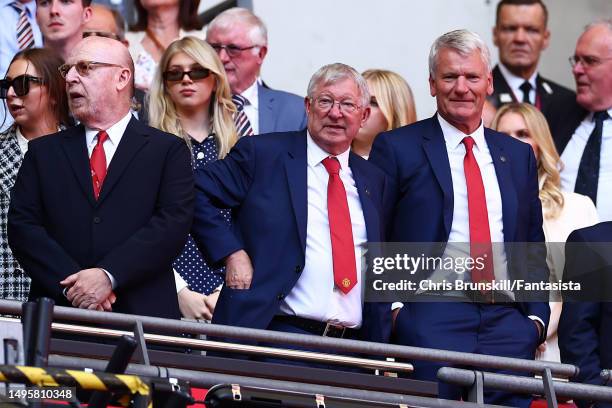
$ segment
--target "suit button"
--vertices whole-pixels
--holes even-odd
[[[303,266],[302,265],[299,265],[295,266],[295,272],[297,273],[301,273],[303,269]]]
[[[93,221],[95,224],[99,224],[101,222],[101,218],[96,216],[96,217],[93,218]]]
[[[285,297],[286,296],[282,293],[277,296],[278,300],[282,301]]]

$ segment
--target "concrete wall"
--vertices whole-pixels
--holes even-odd
[[[370,68],[383,68],[396,71],[407,79],[415,94],[418,118],[430,116],[435,110],[434,100],[429,94],[427,60],[430,45],[437,36],[452,29],[467,28],[477,32],[493,47],[491,34],[495,19],[496,0],[301,0],[252,0],[254,11],[267,23],[269,30],[269,53],[262,72],[263,79],[272,87],[304,95],[310,76],[322,65],[333,62],[345,62],[360,71]],[[598,17],[612,16],[612,0],[544,0],[550,11],[549,25],[552,32],[552,43],[543,56],[541,71],[550,78],[571,87],[573,82],[567,57],[572,56],[576,40],[585,24]],[[496,49],[492,48],[492,55],[497,59]]]

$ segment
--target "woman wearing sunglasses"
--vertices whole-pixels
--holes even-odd
[[[149,99],[149,121],[150,125],[185,139],[192,152],[192,160],[194,168],[200,168],[212,161],[225,157],[238,138],[232,118],[236,108],[231,99],[230,87],[222,64],[214,50],[205,42],[194,37],[187,36],[172,43],[161,57],[159,67],[152,84]],[[174,263],[174,267],[190,287],[177,281],[177,285],[180,309],[184,317],[210,320],[218,295],[218,287],[223,283],[222,270],[215,271],[206,264],[191,235],[184,249]],[[227,210],[223,215],[230,222],[230,215]]]
[[[10,193],[13,186],[24,155],[27,150],[29,141],[41,136],[56,132],[69,121],[67,100],[64,81],[58,73],[58,68],[63,62],[59,56],[46,49],[28,49],[15,55],[10,64],[5,78],[0,81],[0,98],[6,99],[8,110],[14,121],[13,125],[0,135],[0,218],[0,226],[2,233],[0,237],[0,262],[2,266],[0,270],[0,298],[23,301],[27,300],[29,288],[29,280],[12,254],[8,245],[6,232]],[[5,111],[3,121],[7,119]]]

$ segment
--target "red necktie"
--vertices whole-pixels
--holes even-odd
[[[356,262],[351,220],[349,210],[345,188],[339,175],[340,167],[339,161],[334,157],[328,157],[321,162],[328,172],[329,176],[327,193],[328,209],[328,213],[332,250],[334,281],[336,285],[342,292],[346,294],[354,287],[357,282]]]
[[[107,171],[107,167],[106,158],[103,146],[104,141],[108,138],[108,134],[104,131],[100,131],[97,136],[97,143],[92,152],[90,160],[90,164],[93,186],[95,198],[98,199],[102,187]]]
[[[466,148],[466,153],[464,159],[464,170],[467,186],[469,221],[470,243],[470,255],[475,261],[471,274],[473,282],[491,282],[494,278],[492,248],[487,208],[485,191],[482,178],[479,167],[472,150],[475,143],[473,137],[467,136],[462,141]],[[481,258],[482,262],[478,263],[477,258]],[[477,267],[482,264],[485,266],[481,268]]]

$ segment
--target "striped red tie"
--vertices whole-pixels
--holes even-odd
[[[12,7],[19,13],[19,17],[16,28],[16,37],[18,46],[20,50],[28,49],[34,46],[34,36],[32,28],[28,19],[27,13],[25,5],[18,1],[12,3]]]

